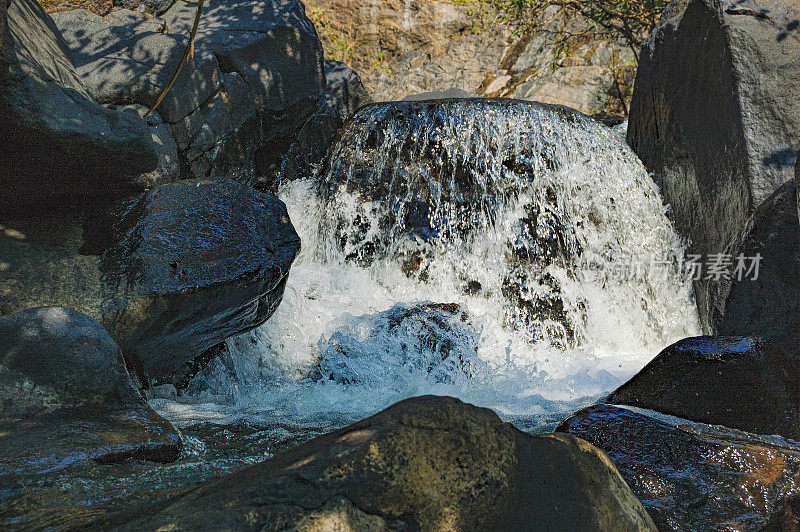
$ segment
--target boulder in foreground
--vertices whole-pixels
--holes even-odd
[[[758,434],[777,434],[800,441],[800,374],[797,353],[789,354],[761,339],[740,337],[696,337],[682,340],[664,350],[640,372],[608,397],[607,402],[650,409],[699,422],[726,426]]]
[[[492,411],[467,405],[455,399],[429,396],[402,401],[377,415],[294,448],[284,454],[204,486],[177,499],[153,515],[152,508],[143,508],[141,514],[122,516],[123,529],[262,529],[376,530],[401,529],[434,530],[516,530],[530,528],[549,530],[655,530],[649,517],[602,452],[582,440],[564,435],[531,437],[502,422]]]
[[[561,424],[557,430],[584,439],[605,452],[652,517],[659,531],[708,530],[797,530],[800,525],[800,506],[800,445],[775,438],[763,438],[750,434],[700,425],[677,427],[629,410],[605,405],[597,405],[578,412]]]
[[[132,458],[169,463],[177,458],[181,448],[181,434],[151,409],[133,386],[117,345],[98,323],[87,316],[71,309],[50,307],[28,309],[0,318],[0,469],[0,477],[7,480],[17,474],[44,472],[89,460],[101,463],[113,463]]]

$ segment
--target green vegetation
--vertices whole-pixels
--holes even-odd
[[[638,52],[644,40],[656,23],[668,0],[483,0],[498,13],[499,19],[509,24],[518,31],[531,33],[544,32],[552,34],[561,41],[563,49],[567,49],[569,41],[591,34],[595,38],[604,38],[625,43],[633,52],[638,62]],[[588,22],[588,26],[578,26],[574,28],[561,24],[551,24],[558,16],[565,20],[583,19]]]

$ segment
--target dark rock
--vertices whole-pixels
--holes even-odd
[[[112,17],[104,19],[81,9],[58,14],[54,18],[73,54],[78,73],[94,98],[101,103],[118,104],[136,103],[151,108],[171,79],[180,61],[189,33],[181,34],[160,21],[126,10],[115,10]],[[221,83],[221,75],[216,57],[207,50],[198,47],[192,60],[183,67],[179,76],[157,110],[166,122],[173,123],[180,121],[199,108],[217,92]],[[163,28],[170,29],[170,34],[163,33]]]
[[[87,232],[74,220],[55,231],[58,221],[47,222],[44,227],[15,222],[0,233],[0,262],[6,265],[0,285],[0,310],[4,313],[27,307],[48,304],[65,304],[84,311],[102,323],[120,346],[131,370],[143,381],[182,383],[195,358],[232,335],[257,327],[271,316],[281,299],[290,265],[299,248],[299,239],[290,222],[284,205],[278,200],[229,180],[182,181],[159,187],[131,201],[115,221],[94,229],[106,239],[102,256],[80,254]]]
[[[759,257],[757,275],[754,270],[748,275],[733,275],[730,280],[723,279],[710,283],[706,314],[714,331],[720,335],[762,336],[773,341],[789,354],[800,356],[800,224],[798,220],[796,181],[792,180],[779,188],[773,195],[760,205],[742,231],[725,252],[733,257],[735,266],[741,256],[744,260],[744,273],[753,266],[753,257]]]
[[[318,346],[321,359],[309,378],[316,381],[332,381],[343,384],[379,384],[367,382],[371,378],[384,379],[386,375],[399,379],[407,373],[427,375],[433,382],[467,382],[476,367],[482,365],[477,353],[481,334],[470,322],[467,314],[458,304],[421,303],[414,305],[398,304],[388,310],[375,315],[362,316],[338,330]]]
[[[335,138],[336,134],[348,118],[360,108],[373,102],[357,73],[343,63],[329,60],[325,62],[327,86],[324,96],[315,112],[300,130],[296,139],[280,162],[279,178],[291,180],[301,177],[309,177],[313,172],[315,167],[321,163]],[[278,161],[269,166],[275,166]]]
[[[674,426],[626,409],[603,405],[597,405],[576,413],[556,429],[583,439],[605,451],[661,531],[714,530],[722,528],[736,530],[797,530],[800,523],[800,446],[794,443],[701,425]]]
[[[0,479],[6,481],[18,474],[50,471],[84,461],[113,463],[132,458],[162,462],[175,461],[181,449],[181,434],[151,409],[133,386],[118,347],[101,325],[84,314],[67,308],[39,307],[0,317],[0,451]]]
[[[789,354],[758,339],[730,337],[698,337],[683,340],[665,349],[639,373],[607,398],[607,402],[646,408],[683,418],[705,423],[721,425],[760,434],[777,434],[800,441],[800,362],[795,351]]]
[[[0,202],[5,213],[14,208],[25,211],[34,203],[44,207],[77,198],[96,198],[137,190],[130,177],[155,169],[157,159],[146,124],[134,115],[107,109],[93,101],[71,62],[70,52],[52,20],[35,0],[14,0],[0,4],[0,45],[2,64],[0,71],[0,120],[9,134],[2,137],[3,158],[0,162],[0,181],[14,186],[4,188]]]
[[[666,203],[671,204],[676,230],[691,241],[690,252],[702,254],[721,253],[734,241],[755,209],[792,176],[800,138],[800,61],[798,51],[800,9],[794,0],[737,1],[723,0],[683,0],[670,3],[642,50],[630,114],[628,141],[649,170],[653,171]],[[697,282],[696,293],[703,331],[713,334],[714,328],[707,304],[708,283]]]
[[[148,507],[116,518],[122,530],[155,529],[168,526],[180,529],[209,528],[246,529],[321,529],[381,530],[396,529],[516,530],[533,527],[550,530],[654,530],[653,523],[602,452],[580,440],[564,435],[530,436],[504,423],[490,410],[468,406],[455,399],[428,396],[403,401],[370,418],[301,445],[272,459],[201,487],[157,510]]]

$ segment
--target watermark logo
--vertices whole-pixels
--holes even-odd
[[[582,259],[579,265],[579,270],[584,280],[607,278],[619,280],[650,279],[658,278],[665,279],[671,276],[680,276],[692,281],[710,281],[714,282],[735,280],[740,281],[747,280],[756,281],[759,276],[762,257],[760,253],[752,256],[718,253],[709,255],[690,254],[683,257],[664,257],[652,256],[644,258],[638,257],[630,257],[624,260],[606,261],[599,259]]]

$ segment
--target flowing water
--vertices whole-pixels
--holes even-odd
[[[614,130],[564,109],[508,100],[455,100],[434,102],[379,104],[361,110],[342,130],[326,164],[315,176],[282,184],[279,193],[304,244],[291,272],[283,303],[264,327],[229,341],[227,352],[195,378],[184,397],[152,401],[157,410],[180,426],[233,423],[339,425],[373,413],[401,399],[427,393],[450,395],[493,410],[528,430],[544,430],[565,415],[617,387],[672,341],[696,334],[699,330],[689,285],[674,266],[680,262],[683,246],[667,219],[657,189],[638,159]]]
[[[265,326],[229,341],[223,354],[195,377],[183,395],[152,399],[150,404],[184,431],[184,452],[176,463],[161,466],[133,461],[114,466],[80,465],[29,478],[5,490],[13,508],[13,526],[71,526],[137,502],[152,502],[212,478],[268,458],[275,453],[369,415],[401,399],[422,394],[450,395],[493,410],[526,431],[543,432],[625,381],[666,346],[699,330],[689,284],[678,268],[684,247],[668,222],[657,189],[618,131],[564,109],[506,100],[455,100],[435,102],[381,104],[363,109],[343,128],[325,166],[316,175],[280,185],[279,193],[304,244],[293,266],[282,304]]]

